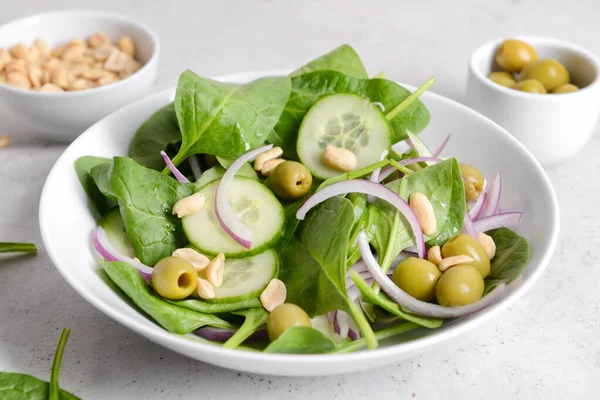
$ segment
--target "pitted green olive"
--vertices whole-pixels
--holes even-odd
[[[162,259],[154,266],[152,274],[152,285],[155,291],[161,296],[165,298],[174,300],[183,299],[191,295],[196,288],[198,277],[197,273],[192,264],[182,258],[174,257],[167,257]]]
[[[435,300],[435,288],[438,280],[441,274],[437,266],[430,261],[413,257],[409,257],[399,263],[396,267],[392,276],[392,280],[398,287],[411,296],[423,301],[431,301]]]
[[[442,248],[442,254],[443,258],[454,256],[463,255],[468,256],[474,259],[474,261],[468,265],[473,266],[481,275],[484,279],[490,272],[490,260],[485,250],[478,240],[467,234],[458,234],[445,243]]]
[[[297,200],[305,196],[310,190],[312,183],[312,176],[309,170],[303,164],[293,161],[286,161],[276,166],[266,180],[265,183],[275,194],[280,200],[289,201]]]

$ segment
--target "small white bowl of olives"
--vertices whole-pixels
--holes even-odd
[[[547,167],[561,163],[580,151],[592,135],[600,114],[600,59],[589,51],[569,42],[546,37],[518,37],[491,41],[476,49],[470,60],[466,103],[502,126],[523,143],[536,157],[541,164]]]

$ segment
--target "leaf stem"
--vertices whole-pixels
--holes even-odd
[[[378,168],[382,168],[390,164],[389,160],[385,159],[370,165],[357,170],[338,175],[328,179],[321,183],[317,190],[318,191],[334,183],[335,183],[347,180],[355,179],[360,177],[371,173]]]
[[[411,322],[405,322],[374,332],[375,339],[380,341],[393,336],[412,330],[419,328],[419,325]],[[351,342],[345,343],[336,349],[333,353],[347,353],[356,351],[367,345],[367,337],[363,337]]]
[[[5,242],[0,242],[0,253],[26,253],[37,254],[38,251],[34,243],[27,243]]]
[[[63,356],[66,346],[71,330],[66,328],[62,330],[60,338],[57,346],[52,365],[51,371],[51,375],[49,385],[49,400],[60,400],[60,394],[59,381],[60,369],[62,362]]]
[[[386,114],[386,118],[389,122],[393,119],[406,109],[422,94],[435,83],[436,77],[431,77],[422,85]]]
[[[368,348],[373,349],[377,348],[378,342],[372,329],[369,323],[362,312],[358,307],[352,300],[348,299],[347,301],[350,313],[354,321],[357,325],[361,332]]]
[[[371,79],[384,79],[385,77],[385,72],[381,71],[380,72],[374,75]]]
[[[390,164],[400,171],[401,172],[402,172],[406,175],[408,175],[414,172],[414,171],[400,164],[396,161],[392,159],[390,160]]]

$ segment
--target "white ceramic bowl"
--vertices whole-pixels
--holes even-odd
[[[10,22],[0,27],[0,47],[9,48],[20,41],[28,46],[38,37],[45,39],[52,47],[62,44],[73,38],[86,38],[94,32],[104,32],[113,42],[123,35],[130,35],[137,47],[137,57],[144,65],[141,69],[129,77],[110,85],[76,92],[52,93],[41,93],[0,84],[0,127],[4,133],[25,135],[53,141],[71,141],[93,124],[111,112],[148,94],[154,84],[157,73],[159,49],[159,43],[155,34],[144,25],[130,18],[107,12],[82,10],[67,10],[30,16]]]
[[[480,312],[462,319],[447,323],[439,330],[417,330],[385,342],[376,350],[334,355],[279,355],[223,349],[191,335],[183,336],[167,333],[114,292],[98,274],[99,264],[90,244],[90,234],[95,224],[86,196],[77,179],[72,163],[79,157],[85,155],[107,156],[126,155],[131,138],[136,130],[153,112],[172,101],[175,90],[166,90],[141,100],[108,116],[81,135],[61,156],[50,173],[43,190],[40,205],[40,225],[43,241],[52,260],[62,275],[77,292],[103,313],[158,344],[190,357],[224,367],[263,374],[284,375],[327,375],[363,370],[395,362],[403,358],[431,349],[488,321],[523,295],[541,275],[547,265],[556,243],[559,229],[559,214],[556,196],[548,178],[538,162],[521,144],[498,125],[461,104],[432,93],[425,93],[422,98],[432,114],[431,123],[421,135],[433,147],[437,146],[448,133],[454,134],[443,154],[457,156],[462,160],[477,165],[487,177],[492,177],[498,171],[502,171],[503,183],[502,209],[507,210],[521,210],[524,215],[519,231],[529,239],[531,246],[531,260],[521,279],[511,284],[505,296],[499,302]],[[227,81],[244,82],[266,75],[282,74],[287,71],[272,71],[261,73],[248,73],[220,78]]]
[[[550,38],[525,36],[516,38],[529,42],[537,51],[540,58],[555,58],[569,70],[572,82],[583,88],[577,92],[557,95],[552,94],[546,95],[533,94],[507,88],[493,82],[486,76],[495,69],[494,56],[503,39],[498,39],[486,43],[473,52],[470,60],[466,104],[496,122],[521,141],[536,157],[543,166],[551,166],[566,160],[582,149],[594,131],[600,112],[600,59],[590,52],[569,42]]]

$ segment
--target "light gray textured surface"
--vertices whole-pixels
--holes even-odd
[[[61,279],[41,247],[38,257],[0,258],[0,370],[24,371],[46,378],[61,327],[73,328],[63,367],[62,384],[85,399],[191,398],[218,399],[382,398],[421,399],[594,399],[600,398],[600,312],[599,269],[600,229],[597,200],[600,195],[600,138],[597,133],[579,157],[548,172],[556,189],[561,207],[561,232],[558,248],[545,275],[530,293],[492,323],[446,345],[444,349],[369,372],[322,378],[265,377],[223,370],[174,354],[140,337],[104,316],[85,302]],[[600,3],[596,0],[578,1],[570,6],[565,1],[399,1],[227,1],[105,0],[101,2],[86,0],[19,0],[2,9],[0,24],[20,16],[52,9],[82,7],[106,9],[134,16],[158,31],[163,49],[157,90],[174,85],[179,73],[187,67],[207,77],[249,70],[293,67],[345,41],[356,47],[372,73],[383,70],[392,78],[418,85],[433,74],[439,79],[433,90],[461,101],[465,90],[467,58],[478,44],[492,38],[520,34],[552,35],[573,41],[600,54]],[[37,221],[38,199],[47,173],[65,147],[17,140],[16,144],[0,151],[0,241],[33,241],[42,247]]]

